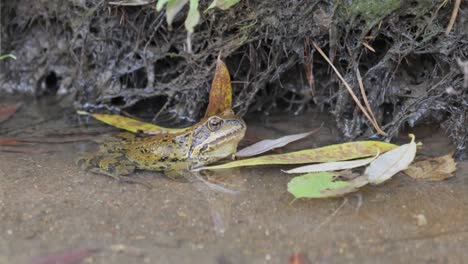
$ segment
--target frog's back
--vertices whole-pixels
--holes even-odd
[[[184,134],[165,134],[136,136],[133,141],[127,141],[122,146],[127,157],[131,162],[135,164],[138,169],[161,171],[175,170],[188,168],[189,163],[188,159],[188,155],[190,147],[190,133]]]

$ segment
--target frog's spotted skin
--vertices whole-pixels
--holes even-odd
[[[208,164],[234,154],[238,144],[245,134],[246,126],[242,119],[233,116],[223,118],[215,116],[203,120],[189,129],[179,133],[149,135],[122,133],[112,137],[108,136],[98,140],[101,148],[95,153],[85,153],[76,161],[83,169],[108,175],[117,178],[121,176],[130,174],[136,169],[140,169],[156,171],[163,171],[170,176],[174,176],[179,171]]]

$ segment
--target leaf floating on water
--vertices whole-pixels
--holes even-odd
[[[330,162],[344,160],[348,160],[372,156],[379,151],[382,153],[388,151],[397,147],[397,145],[378,141],[357,141],[355,142],[351,142],[338,144],[312,149],[308,149],[294,152],[272,155],[268,155],[247,159],[230,162],[219,165],[204,167],[197,169],[199,170],[212,169],[222,169],[246,166],[251,166],[275,164],[298,164],[322,162]]]
[[[370,158],[347,161],[330,162],[318,164],[304,166],[289,170],[283,172],[288,173],[307,173],[327,171],[332,171],[350,169],[359,167],[364,166],[370,163],[375,160],[379,156],[379,151],[375,156]]]
[[[269,139],[260,141],[254,144],[244,148],[235,154],[236,157],[248,157],[258,155],[273,149],[282,147],[288,144],[293,142],[304,138],[312,134],[318,130],[315,130],[310,132],[284,136],[280,138],[276,139]]]
[[[168,128],[159,126],[149,123],[144,122],[123,116],[106,114],[93,114],[83,111],[77,111],[78,114],[83,115],[90,115],[98,120],[115,127],[136,133],[137,132],[142,131],[148,134],[171,133],[177,133],[185,130],[187,128]]]
[[[329,189],[323,190],[322,189],[321,194],[326,197],[339,197],[345,195],[349,193],[355,192],[359,190],[359,188],[363,187],[363,186],[368,184],[369,182],[366,176],[363,175],[346,182],[350,184],[349,185],[341,188]]]
[[[220,56],[218,56],[216,68],[214,77],[212,82],[209,99],[209,103],[207,109],[205,113],[205,118],[215,115],[222,115],[227,112],[225,111],[232,112],[232,90],[230,77],[229,72],[227,67],[224,63],[220,58]]]
[[[7,120],[16,113],[21,106],[21,103],[17,103],[15,104],[11,104],[0,106],[0,123],[1,123]]]
[[[456,169],[456,165],[457,165],[452,156],[452,154],[447,154],[447,155],[436,157],[431,158],[413,163],[405,170],[403,172],[414,179],[428,181],[441,181],[454,176]]]
[[[413,134],[410,134],[411,142],[407,144],[402,145],[381,155],[372,162],[367,168],[364,174],[368,177],[370,183],[377,184],[381,183],[389,179],[394,175],[401,171],[406,169],[411,164],[415,157],[417,148],[415,142],[414,143],[415,137]]]
[[[229,8],[239,2],[241,0],[214,0],[210,5],[205,11],[207,11],[212,8],[217,7],[223,10],[225,10]]]
[[[290,180],[288,184],[288,190],[296,199],[301,198],[325,198],[342,196],[348,193],[354,192],[368,183],[366,176],[361,176],[350,181],[341,181],[335,179],[336,174],[331,172],[319,172],[317,173],[311,173],[296,177]]]

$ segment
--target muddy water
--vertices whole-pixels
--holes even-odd
[[[80,170],[73,162],[78,153],[89,148],[90,142],[33,146],[37,149],[46,147],[50,153],[29,154],[0,152],[0,263],[22,263],[34,257],[61,250],[86,247],[100,249],[83,263],[288,263],[288,259],[294,252],[304,252],[312,263],[463,263],[468,253],[468,162],[460,163],[456,177],[440,183],[416,182],[401,174],[383,185],[367,187],[344,198],[317,200],[300,200],[290,205],[292,197],[286,190],[286,184],[291,177],[280,172],[280,167],[265,167],[219,171],[208,176],[208,180],[234,192],[215,192],[200,182],[174,181],[154,172],[138,172],[133,176],[149,182],[155,187],[150,190],[141,185],[118,183],[109,178]],[[70,113],[37,102],[28,104],[10,120],[1,125],[2,134],[39,136],[69,131],[111,132],[108,128],[92,122],[86,126],[70,117]],[[290,146],[289,149],[320,146],[337,142],[339,137],[328,116],[310,112],[305,116],[277,116],[266,118],[248,118],[248,137],[252,140],[311,130],[324,123],[324,128],[315,136]],[[428,155],[445,154],[453,148],[440,131],[434,128],[420,128],[412,130],[424,144],[423,153]]]

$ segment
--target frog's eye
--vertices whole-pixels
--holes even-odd
[[[222,124],[222,120],[221,119],[217,117],[214,117],[210,119],[208,123],[208,128],[212,131],[216,131],[221,128]]]

